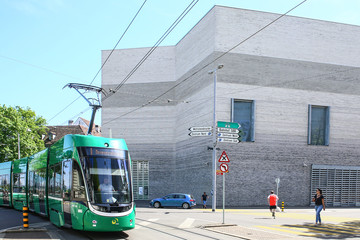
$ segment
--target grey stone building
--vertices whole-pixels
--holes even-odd
[[[151,48],[117,49],[102,69],[102,88],[118,90],[115,94],[103,101],[102,116],[102,135],[126,139],[134,164],[134,191],[136,199],[149,199],[173,192],[184,192],[193,194],[198,201],[204,191],[210,193],[212,186],[212,151],[207,148],[213,146],[213,136],[190,137],[188,128],[196,126],[213,126],[214,110],[214,77],[216,76],[216,121],[239,122],[244,135],[241,143],[217,143],[216,161],[225,150],[230,160],[229,171],[226,175],[226,206],[263,206],[267,204],[266,198],[270,190],[276,190],[275,178],[280,178],[279,197],[287,206],[309,206],[316,187],[323,188],[328,206],[360,206],[360,76],[360,27],[352,25],[288,16],[283,17],[251,38],[247,38],[277,18],[278,14],[225,7],[215,6],[174,46],[158,47],[128,80],[127,75]],[[217,205],[222,203],[222,176],[217,176]],[[104,50],[102,56],[103,63],[111,51]],[[217,69],[218,64],[224,64],[223,69]],[[216,70],[216,75],[208,72]]]

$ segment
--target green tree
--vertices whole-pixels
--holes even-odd
[[[7,107],[4,105],[0,106],[0,162],[11,161],[18,158],[18,138],[20,138],[20,156],[23,157],[29,156],[45,148],[44,142],[42,139],[42,135],[46,133],[47,129],[45,119],[41,117],[37,117],[34,112],[30,108],[24,109],[18,106],[14,107]]]

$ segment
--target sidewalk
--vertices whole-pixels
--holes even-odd
[[[21,227],[16,227],[0,231],[0,239],[6,240],[23,239],[53,239],[66,240],[57,233],[59,231],[57,227],[48,222],[49,223],[39,223],[31,224],[29,228],[25,229]]]

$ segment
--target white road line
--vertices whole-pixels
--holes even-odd
[[[135,229],[140,229],[140,228],[148,225],[159,220],[160,219],[157,218],[153,219],[149,219],[145,221],[136,221]]]
[[[194,222],[196,220],[192,218],[186,218],[186,219],[181,225],[180,224],[178,228],[190,228]]]

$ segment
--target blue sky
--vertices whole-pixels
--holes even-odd
[[[0,25],[1,29],[0,46],[0,78],[1,84],[0,105],[29,107],[38,115],[43,117],[47,120],[49,125],[65,125],[69,119],[75,120],[80,116],[86,119],[90,119],[92,111],[83,112],[88,108],[88,104],[81,98],[67,108],[66,107],[80,95],[73,89],[63,88],[67,83],[74,82],[86,84],[90,84],[101,66],[101,50],[112,49],[115,45],[144,0],[108,0],[104,1],[82,0],[0,0]],[[120,43],[117,48],[152,47],[192,0],[147,0],[142,10]],[[283,14],[303,0],[199,0],[197,4],[168,37],[162,42],[161,46],[174,45],[215,5],[221,5]],[[360,25],[360,0],[308,0],[288,15],[290,15],[356,25]],[[92,84],[101,87],[101,74],[100,73]],[[101,124],[100,118],[101,112],[97,112],[96,124]]]

